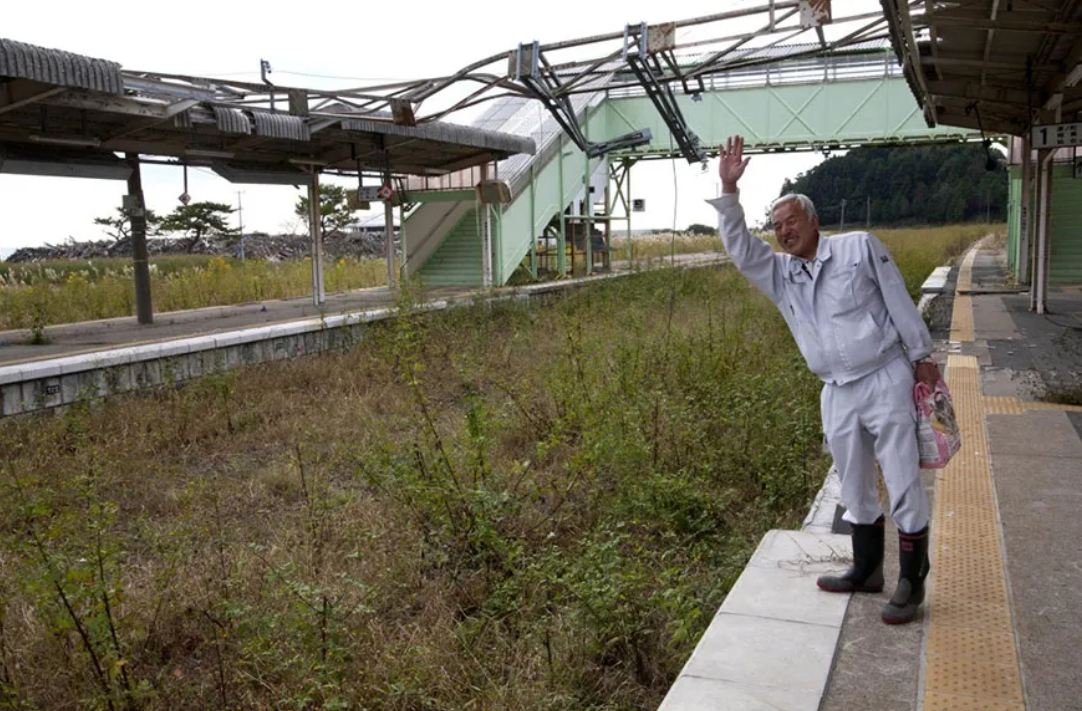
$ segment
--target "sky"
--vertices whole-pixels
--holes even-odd
[[[468,3],[412,2],[408,14],[401,3],[323,1],[315,6],[188,1],[180,5],[145,2],[59,0],[49,3],[15,3],[5,8],[0,37],[117,61],[125,68],[256,81],[261,57],[272,64],[272,79],[282,84],[320,88],[343,88],[381,81],[439,76],[526,41],[550,42],[621,30],[628,22],[658,22],[694,17],[761,3],[748,1],[659,3],[655,0],[625,0],[618,5],[551,0],[543,6],[479,0]],[[92,219],[113,214],[126,190],[125,182],[0,174],[0,256],[17,247],[106,237]],[[632,170],[634,197],[646,197],[647,212],[634,214],[635,228],[686,228],[690,223],[715,223],[714,213],[702,200],[717,195],[716,161],[705,168],[679,161],[644,161]],[[188,192],[193,199],[242,204],[245,231],[285,232],[306,230],[293,209],[300,191],[290,186],[236,185],[202,168],[189,170]],[[793,178],[824,160],[820,153],[755,156],[742,183],[742,199],[750,216],[762,215],[786,178]],[[143,185],[148,207],[161,215],[174,210],[184,189],[182,171],[177,167],[143,166]]]

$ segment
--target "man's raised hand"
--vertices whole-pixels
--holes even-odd
[[[720,158],[719,163],[719,176],[721,180],[723,193],[736,193],[738,188],[737,184],[745,170],[751,158],[743,158],[744,140],[742,136],[736,135],[728,137],[726,146],[719,147]]]

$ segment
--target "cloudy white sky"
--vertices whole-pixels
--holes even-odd
[[[49,3],[12,3],[4,7],[0,37],[118,61],[123,68],[258,80],[259,59],[270,60],[277,83],[328,88],[369,84],[378,80],[437,76],[526,41],[550,42],[623,29],[628,22],[658,22],[704,15],[753,3],[746,2],[626,0],[616,5],[555,0],[530,5],[482,0],[467,3],[425,2],[341,2],[329,0],[314,4],[233,3],[191,0],[181,3],[55,0]],[[0,254],[20,246],[103,237],[92,218],[112,213],[126,190],[122,181],[34,177],[0,174]],[[674,221],[680,229],[693,222],[713,223],[712,211],[701,202],[717,193],[716,164],[705,171],[681,161],[652,161],[633,168],[634,196],[647,198],[647,213],[635,216],[636,227],[670,227]],[[292,212],[298,193],[293,187],[233,185],[204,169],[189,170],[189,191],[193,199],[236,203],[242,191],[245,229],[273,232],[303,229]],[[744,201],[751,215],[758,215],[779,190],[783,182],[823,160],[819,153],[755,157],[743,186]],[[144,189],[149,207],[161,214],[172,211],[183,188],[181,171],[175,167],[144,167]]]

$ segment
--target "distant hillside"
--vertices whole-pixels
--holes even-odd
[[[807,194],[816,203],[822,225],[837,226],[841,218],[844,199],[845,225],[863,225],[870,207],[870,223],[879,226],[915,224],[935,224],[982,220],[1005,221],[1007,206],[1007,170],[1000,153],[992,149],[991,153],[995,158],[993,171],[986,168],[988,152],[978,143],[911,147],[868,147],[855,149],[843,156],[830,158],[794,181],[785,180],[781,193],[794,192]]]

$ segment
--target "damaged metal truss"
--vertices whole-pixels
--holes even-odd
[[[590,142],[584,132],[570,100],[570,95],[562,84],[559,76],[541,54],[539,43],[535,42],[528,44],[520,44],[515,52],[511,53],[508,76],[523,85],[532,97],[540,101],[575,144],[591,158],[599,157],[616,150],[633,148],[640,145],[648,144],[652,137],[649,129],[634,131],[607,142]],[[547,70],[542,72],[542,63]]]
[[[678,105],[669,83],[674,79],[682,84],[684,91],[696,101],[701,101],[701,94],[705,89],[701,74],[691,80],[697,84],[695,90],[688,86],[688,77],[681,74],[679,63],[674,54],[675,44],[675,24],[670,23],[654,26],[642,24],[626,26],[624,34],[623,57],[670,131],[682,154],[689,163],[705,162],[707,157],[698,137],[688,126]],[[672,74],[666,78],[662,60]]]
[[[572,110],[571,96],[601,92],[648,95],[673,137],[673,151],[694,162],[706,157],[677,101],[680,90],[694,100],[708,87],[724,83],[730,73],[766,72],[780,63],[801,61],[878,42],[885,46],[890,33],[883,11],[831,16],[827,0],[763,0],[757,5],[655,25],[633,24],[608,33],[542,44],[535,42],[493,54],[443,76],[331,90],[283,86],[272,82],[268,60],[260,60],[260,81],[250,82],[175,74],[120,70],[126,92],[144,93],[155,101],[193,100],[234,112],[259,110],[295,117],[315,133],[346,119],[416,128],[493,99],[515,96],[537,99],[576,144],[592,156],[629,151],[652,140],[648,130],[634,131],[609,142],[591,142],[585,131],[585,118]],[[148,121],[157,120],[159,112],[142,106]],[[8,96],[9,107],[32,97]],[[0,96],[0,114],[5,110]]]

